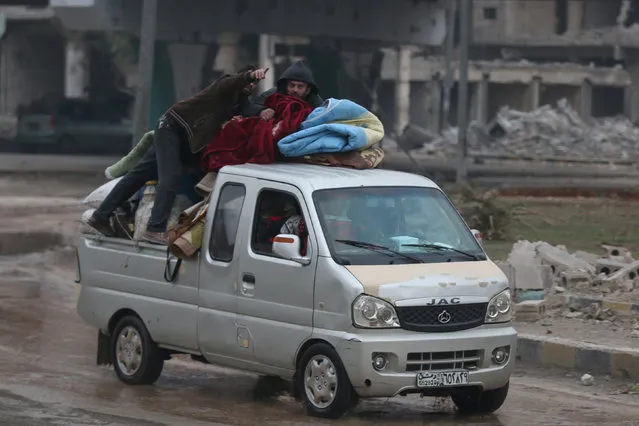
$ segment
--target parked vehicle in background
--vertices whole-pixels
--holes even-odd
[[[19,151],[30,153],[40,152],[53,153],[92,153],[125,154],[131,148],[132,134],[132,120],[127,116],[128,108],[119,101],[63,98],[59,99],[43,98],[28,106],[19,108],[16,139],[15,141]]]

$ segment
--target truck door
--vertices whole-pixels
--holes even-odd
[[[237,358],[242,349],[238,344],[236,321],[238,260],[242,243],[237,231],[241,223],[248,219],[242,219],[247,191],[251,179],[220,174],[215,186],[219,188],[212,198],[207,215],[207,231],[204,236],[200,257],[198,324],[198,338],[200,349],[209,359],[227,362],[232,358]],[[246,216],[250,221],[250,212]]]
[[[317,259],[317,247],[311,225],[305,220],[309,236],[307,252],[311,255],[311,263],[304,266],[292,261],[282,259],[272,254],[272,244],[270,239],[279,234],[283,224],[289,225],[297,222],[300,217],[308,218],[309,214],[301,192],[294,186],[272,182],[263,184],[256,196],[255,208],[252,215],[251,225],[239,230],[247,244],[243,244],[239,255],[238,327],[247,337],[247,344],[252,346],[256,362],[288,370],[295,368],[295,354],[302,343],[312,335],[314,296],[314,282]]]

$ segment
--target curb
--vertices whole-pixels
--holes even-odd
[[[615,348],[576,341],[563,338],[518,334],[517,360],[537,365],[560,367],[593,374],[608,375],[619,378],[633,380],[639,380],[639,349],[629,348]]]
[[[562,302],[567,305],[575,304],[583,308],[587,307],[594,303],[600,304],[602,309],[609,309],[621,314],[635,314],[639,315],[639,304],[634,304],[622,302],[610,301],[602,298],[562,295]]]

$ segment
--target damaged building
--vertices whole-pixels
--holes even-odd
[[[482,124],[489,123],[503,106],[522,111],[531,111],[548,104],[554,105],[563,98],[587,121],[591,118],[625,116],[635,123],[639,120],[639,58],[636,54],[639,44],[639,0],[586,1],[582,0],[474,0],[472,16],[473,22],[469,70],[469,103],[470,119]],[[382,68],[380,98],[389,101],[396,101],[392,120],[397,130],[409,122],[438,131],[441,120],[439,108],[445,73],[444,50],[413,49],[407,54],[400,49],[387,49]],[[402,98],[394,96],[402,78],[410,80],[410,107],[396,105]],[[457,91],[455,82],[451,91],[450,123],[456,125]],[[455,54],[452,61],[452,67],[456,82],[459,72]]]

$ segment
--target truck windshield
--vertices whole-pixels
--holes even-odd
[[[321,190],[314,192],[313,198],[321,224],[334,260],[340,264],[361,265],[452,262],[486,260],[485,253],[464,222],[457,210],[443,193],[436,188],[412,187],[359,187]]]

